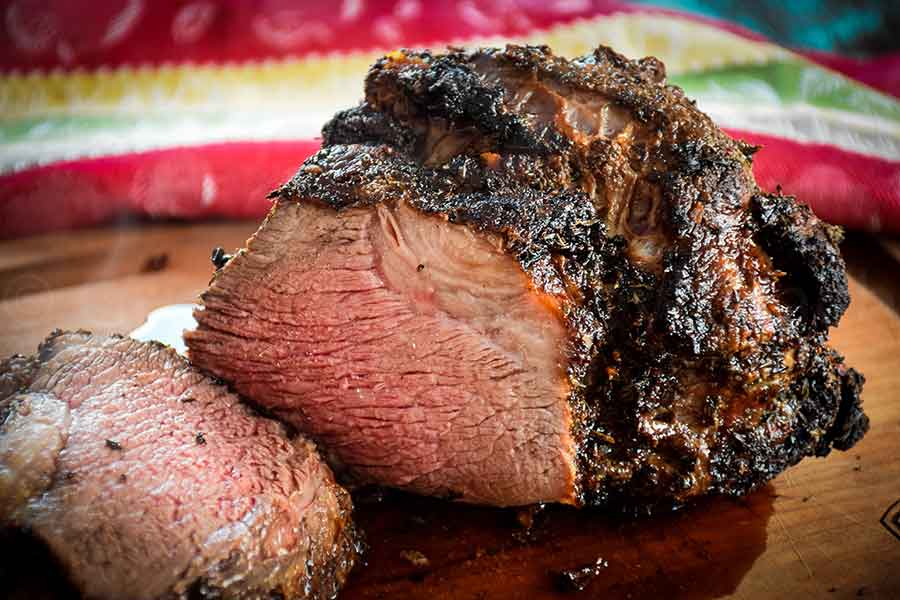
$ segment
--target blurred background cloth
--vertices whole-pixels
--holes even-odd
[[[0,9],[0,237],[14,237],[135,217],[166,218],[255,217],[269,210],[266,194],[291,176],[302,161],[317,148],[320,126],[336,111],[356,104],[362,98],[364,73],[375,58],[396,47],[441,49],[447,45],[549,44],[557,54],[573,57],[604,43],[631,58],[655,55],[666,63],[670,82],[680,86],[730,134],[764,146],[753,165],[762,188],[795,194],[826,220],[856,229],[900,232],[900,2],[815,0],[765,1],[665,0],[629,3],[601,0],[340,0],[304,3],[285,0],[3,0]]]

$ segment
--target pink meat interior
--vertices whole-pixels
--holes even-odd
[[[500,239],[402,205],[334,210],[316,204],[281,201],[245,251],[234,258],[218,275],[203,299],[207,310],[198,311],[199,330],[186,336],[193,362],[231,382],[241,392],[318,439],[333,464],[359,481],[499,505],[516,505],[550,501],[574,502],[575,465],[566,373],[566,333],[558,299],[537,290],[513,258],[503,251]]]

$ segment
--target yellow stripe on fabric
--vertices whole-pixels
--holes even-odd
[[[154,67],[126,67],[88,72],[9,74],[0,76],[0,113],[3,119],[32,118],[47,115],[97,114],[213,110],[258,110],[275,109],[314,110],[353,105],[362,95],[363,78],[373,60],[384,54],[385,49],[361,53],[218,65],[179,64]],[[589,53],[597,44],[605,44],[632,58],[653,55],[664,61],[670,74],[704,70],[708,68],[795,58],[791,53],[775,45],[749,40],[720,29],[684,18],[639,14],[620,14],[583,20],[512,39],[488,38],[453,40],[432,45],[435,49],[448,45],[496,45],[508,42],[547,44],[558,54],[571,57]]]
[[[362,97],[362,77],[376,54],[372,55],[258,62],[235,65],[190,65],[132,68],[86,72],[15,75],[0,76],[0,111],[5,119],[58,114],[139,113],[149,111],[189,110],[207,108],[280,106],[293,104],[300,108],[304,105],[297,101],[319,98],[321,102],[334,102],[334,95]]]
[[[530,43],[547,43],[556,53],[571,57],[588,53],[598,44],[607,45],[630,58],[655,56],[664,62],[670,75],[724,66],[756,63],[793,58],[792,53],[774,44],[747,39],[727,31],[686,18],[641,14],[620,14],[615,16],[583,20],[528,37]]]

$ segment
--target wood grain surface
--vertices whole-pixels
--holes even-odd
[[[852,306],[832,336],[835,347],[867,378],[863,399],[873,427],[864,440],[848,453],[835,452],[825,459],[809,459],[778,477],[772,484],[743,500],[709,499],[679,512],[636,520],[613,519],[599,512],[550,507],[535,514],[462,505],[402,495],[365,492],[356,494],[357,519],[369,537],[368,565],[357,568],[342,597],[347,598],[792,598],[900,598],[900,526],[893,522],[900,509],[900,263],[894,257],[898,244],[850,235],[844,249],[852,275]],[[236,249],[256,229],[256,222],[139,225],[62,234],[0,243],[0,354],[30,353],[52,328],[87,329],[102,333],[127,332],[142,323],[149,310],[168,304],[194,301],[211,276],[210,251],[215,246]],[[584,578],[584,592],[567,592],[560,571],[593,565],[596,576]]]

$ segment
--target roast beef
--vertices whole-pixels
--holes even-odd
[[[200,327],[185,336],[191,360],[318,440],[347,479],[499,506],[555,502],[653,507],[676,505],[706,493],[743,494],[805,457],[851,447],[869,426],[860,406],[861,377],[826,345],[829,326],[836,324],[849,303],[845,269],[837,247],[841,234],[792,198],[759,190],[750,171],[754,148],[728,137],[677,88],[666,85],[663,65],[653,58],[631,61],[604,47],[572,61],[555,56],[547,47],[511,47],[442,53],[396,51],[375,63],[368,76],[363,104],[338,114],[323,129],[323,148],[303,164],[294,179],[273,193],[274,207],[256,234],[232,257],[223,257],[196,315]]]
[[[170,348],[125,338],[54,332],[33,357],[15,357],[0,364],[0,523],[30,532],[50,549],[77,589],[88,598],[334,598],[357,557],[357,540],[350,518],[351,502],[307,439],[288,436],[284,426],[256,414],[223,386],[198,373]]]

